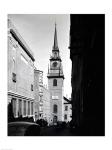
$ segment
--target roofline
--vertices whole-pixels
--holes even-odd
[[[71,104],[71,102],[72,101],[68,100],[69,99],[65,97],[65,96],[63,96],[64,100]]]
[[[28,46],[25,41],[19,33],[10,20],[9,18],[8,21],[10,24],[8,27],[9,27],[10,31],[10,32],[15,39],[16,39],[19,44],[24,50],[32,60],[33,61],[35,61],[33,54],[33,53]]]
[[[43,73],[43,71],[39,70],[36,68],[35,67],[34,71]]]
[[[62,62],[61,58],[51,58],[48,60],[53,61],[57,61],[58,59],[61,63]]]
[[[56,51],[59,52],[59,49],[53,49],[52,47],[52,51]]]
[[[72,104],[68,102],[69,103],[63,103],[66,104]]]
[[[47,78],[61,78],[65,79],[63,75],[61,76],[47,76]]]

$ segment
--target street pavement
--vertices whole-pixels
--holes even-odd
[[[45,127],[41,128],[42,132],[41,130],[41,136],[75,136],[76,134],[69,129],[71,128],[63,127],[65,128],[61,128],[54,126],[50,126],[52,127]]]

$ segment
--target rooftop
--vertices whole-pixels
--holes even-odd
[[[19,33],[15,27],[12,23],[10,19],[8,19],[8,27],[10,31],[10,32],[15,39],[17,40],[20,45],[29,56],[29,58],[30,56],[32,60],[35,61],[33,52],[31,50],[28,45],[27,45],[25,41]]]

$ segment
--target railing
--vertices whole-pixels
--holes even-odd
[[[65,76],[61,73],[49,73],[48,76]]]

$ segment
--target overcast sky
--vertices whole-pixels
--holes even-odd
[[[62,60],[63,70],[65,78],[64,83],[64,95],[70,97],[71,95],[71,69],[70,50],[68,49],[69,45],[69,36],[70,24],[69,15],[64,15],[60,14],[56,15],[55,14],[51,15],[48,14],[44,15],[38,14],[33,15],[35,14],[11,14],[7,17],[10,18],[12,22],[15,26],[18,31],[26,42],[34,54],[35,61],[35,65],[38,70],[42,70],[43,72],[43,80],[44,84],[47,84],[48,83],[47,76],[48,66],[50,55],[52,51],[53,42],[54,38],[55,23],[56,21],[57,27],[57,32],[58,44]]]

